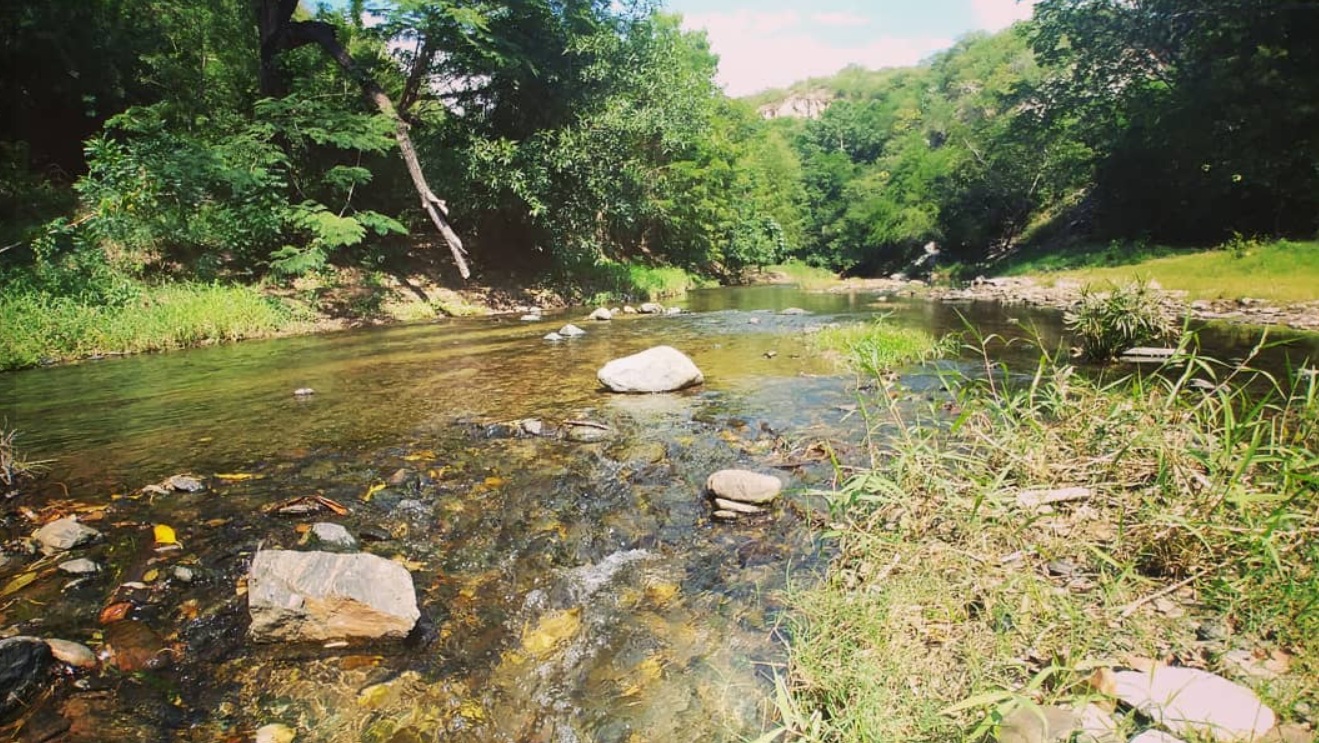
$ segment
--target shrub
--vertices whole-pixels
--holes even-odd
[[[1082,289],[1081,298],[1077,306],[1066,314],[1065,327],[1079,338],[1084,355],[1092,359],[1110,359],[1132,347],[1174,337],[1176,326],[1162,308],[1157,292],[1145,281],[1122,285],[1113,284],[1107,292],[1096,291],[1090,284]]]

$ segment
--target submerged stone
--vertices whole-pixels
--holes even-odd
[[[32,637],[20,636],[0,640],[0,718],[22,705],[28,696],[42,685],[52,663],[51,647],[45,641]]]
[[[565,324],[558,332],[559,335],[565,338],[576,337],[585,335],[587,332],[572,324]]]
[[[94,668],[99,664],[94,652],[86,646],[80,643],[48,637],[45,641],[50,648],[54,659],[77,668]]]
[[[356,541],[344,526],[329,522],[319,522],[312,525],[311,531],[318,541],[328,546],[344,549],[351,549],[356,547]]]
[[[674,391],[702,383],[704,379],[702,373],[692,360],[681,352],[669,346],[658,346],[642,352],[610,361],[598,371],[597,377],[601,384],[613,392],[630,393],[653,393]]]
[[[256,641],[316,641],[406,637],[420,617],[411,575],[402,565],[377,556],[364,553],[346,554],[263,550],[254,557],[248,578],[249,609],[252,620],[250,631]]]
[[[610,321],[613,317],[613,313],[610,309],[601,307],[593,311],[588,317],[589,320],[598,321]]]
[[[69,550],[89,542],[100,536],[100,532],[82,524],[72,517],[66,517],[51,522],[43,526],[32,535],[47,553]]]

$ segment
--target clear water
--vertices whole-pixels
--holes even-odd
[[[789,487],[783,506],[763,522],[715,524],[700,490],[709,472],[729,465],[764,470],[774,463],[803,460],[810,444],[826,441],[843,461],[865,462],[856,381],[817,355],[808,333],[824,324],[885,316],[938,333],[976,327],[977,333],[1064,343],[1057,314],[988,304],[953,305],[852,294],[808,294],[778,286],[695,291],[680,303],[688,314],[590,323],[571,311],[534,324],[507,318],[469,319],[242,344],[0,375],[6,418],[31,457],[52,459],[44,485],[12,503],[3,525],[10,548],[35,527],[18,506],[53,514],[103,507],[103,541],[77,552],[107,565],[100,574],[77,582],[42,565],[37,580],[0,604],[1,626],[100,646],[104,639],[97,615],[107,603],[124,599],[170,650],[166,669],[94,674],[76,687],[68,679],[34,711],[36,721],[71,722],[68,740],[240,740],[268,722],[294,726],[301,740],[643,741],[752,739],[771,725],[772,680],[786,662],[784,591],[821,574],[829,549],[812,524],[827,512],[812,488],[829,486],[835,473],[825,462],[779,471]],[[355,534],[375,535],[363,549],[409,564],[429,631],[407,643],[341,648],[256,645],[247,640],[241,578],[257,545],[299,548],[300,526],[318,520],[338,521]],[[662,343],[682,349],[703,369],[707,383],[693,390],[657,396],[614,396],[600,391],[594,372],[608,360]],[[521,419],[536,419],[552,430],[565,421],[590,420],[610,427],[607,440],[587,443],[518,434]],[[313,494],[344,504],[350,514],[289,517],[270,509],[291,499]],[[207,491],[143,496],[138,489],[184,471],[204,478]],[[151,549],[151,524],[173,525],[184,549],[162,554]],[[1314,337],[1297,337],[1269,358],[1281,365],[1316,351]],[[939,386],[930,370],[911,369],[903,377],[913,400]],[[585,328],[589,335],[556,344],[540,339],[567,321]],[[1242,352],[1255,338],[1208,335],[1228,355]],[[36,557],[21,556],[0,569],[4,581],[31,569]],[[1026,346],[996,344],[997,354],[1033,358]],[[191,584],[169,577],[179,564],[196,572]],[[309,399],[291,395],[300,386],[317,390]],[[807,309],[808,315],[778,315],[789,306]]]

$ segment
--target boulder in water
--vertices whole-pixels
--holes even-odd
[[[707,489],[715,498],[747,504],[762,505],[773,501],[779,494],[783,486],[782,482],[778,477],[743,470],[727,469],[715,472],[708,477],[706,484]]]
[[[601,307],[593,311],[588,317],[589,320],[598,321],[610,321],[613,317],[613,312],[607,308]]]
[[[610,361],[598,371],[597,377],[604,386],[613,392],[632,393],[653,393],[674,391],[702,383],[704,379],[702,373],[692,360],[681,352],[669,346],[658,346],[633,355]]]
[[[51,522],[43,526],[33,534],[34,539],[39,542],[42,550],[48,554],[72,549],[91,541],[101,535],[98,531],[82,524],[72,517],[65,517]]]
[[[254,558],[248,576],[249,609],[251,616],[251,636],[258,641],[315,641],[406,637],[420,617],[411,575],[402,565],[367,553],[339,554],[318,551],[306,552],[262,550]]]

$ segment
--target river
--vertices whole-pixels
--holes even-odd
[[[49,569],[0,603],[0,625],[15,633],[71,639],[98,649],[106,640],[97,615],[107,603],[127,598],[173,660],[167,667],[68,678],[35,706],[29,728],[44,724],[70,740],[249,740],[258,726],[278,722],[298,730],[298,741],[628,741],[745,739],[772,726],[773,679],[787,661],[785,599],[793,585],[818,579],[829,557],[825,500],[811,490],[830,487],[838,473],[824,451],[846,463],[867,464],[856,380],[816,352],[809,333],[827,323],[860,321],[880,315],[939,334],[974,327],[979,334],[1064,342],[1057,312],[991,304],[953,304],[859,294],[810,294],[786,286],[697,290],[679,302],[681,315],[589,323],[580,311],[553,313],[537,324],[506,317],[463,319],[204,348],[0,375],[7,419],[29,457],[52,460],[40,489],[11,502],[4,521],[7,551],[17,554],[36,517],[80,512],[105,538],[76,552],[105,566],[92,577],[72,578]],[[257,546],[303,548],[307,522],[335,520],[363,539],[365,550],[406,563],[415,580],[425,630],[406,643],[340,648],[255,645],[246,639],[242,577]],[[600,391],[594,372],[608,360],[662,343],[680,348],[699,364],[707,381],[695,390],[656,396],[613,396]],[[731,525],[713,522],[701,490],[706,475],[725,466],[755,469],[810,461],[776,470],[789,486],[785,502],[766,520]],[[586,443],[524,433],[524,419],[554,430],[566,421],[587,420],[609,427],[606,440]],[[924,404],[941,388],[935,368],[906,369],[901,380],[909,404]],[[311,494],[345,505],[348,515],[285,516],[272,507]],[[1267,360],[1277,366],[1319,356],[1315,336],[1290,336],[1292,345],[1270,349]],[[1227,356],[1245,353],[1257,331],[1212,330],[1204,345]],[[143,494],[141,488],[179,473],[195,474],[207,487],[199,493]],[[171,525],[183,549],[160,554],[150,549],[152,524]],[[567,321],[581,325],[588,335],[555,343],[540,338]],[[0,571],[0,581],[22,574],[35,558],[16,555]],[[1036,354],[1024,345],[996,346],[997,357],[1022,361]],[[975,361],[945,360],[941,367],[975,368]]]

